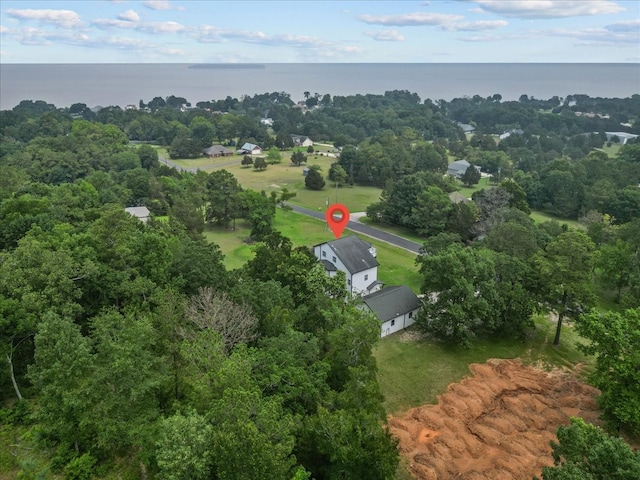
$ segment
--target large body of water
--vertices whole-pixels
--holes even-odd
[[[418,94],[422,99],[449,100],[458,97],[479,95],[484,97],[498,93],[506,100],[516,100],[523,94],[541,99],[574,94],[586,94],[593,97],[626,97],[640,93],[640,64],[421,64],[313,64],[213,65],[208,68],[186,64],[0,64],[0,109],[11,109],[22,100],[44,100],[63,108],[79,102],[94,106],[138,104],[140,98],[146,102],[157,96],[179,95],[194,104],[200,101],[283,91],[289,93],[294,101],[303,99],[303,92],[337,95],[366,94],[381,94],[389,90],[407,90]]]

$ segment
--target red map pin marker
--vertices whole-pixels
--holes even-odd
[[[339,238],[347,225],[349,221],[349,211],[345,205],[336,203],[329,206],[325,213],[325,217],[328,224],[337,240]]]

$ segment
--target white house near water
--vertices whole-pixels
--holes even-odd
[[[414,324],[416,317],[421,305],[420,300],[410,288],[405,285],[387,287],[363,297],[363,306],[375,314],[381,323],[381,337],[397,332]]]
[[[379,264],[376,258],[376,249],[370,244],[355,236],[348,236],[336,240],[316,245],[313,248],[314,255],[318,258],[329,276],[334,276],[336,271],[341,271],[345,273],[347,290],[350,294],[363,296],[377,291],[384,285],[377,278],[377,269]]]

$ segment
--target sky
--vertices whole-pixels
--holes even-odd
[[[0,5],[0,63],[290,63],[307,62],[456,63],[481,62],[640,63],[640,0],[499,0],[361,1],[259,1],[93,0],[57,1],[1,0]]]

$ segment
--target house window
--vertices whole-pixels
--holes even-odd
[[[409,318],[412,318],[413,316],[413,312],[411,312],[413,311],[409,312]]]
[[[326,257],[326,251],[322,251],[322,256],[325,257]]]
[[[394,326],[395,324],[395,319],[391,320],[391,326]]]
[[[335,256],[333,256],[332,259],[333,263],[335,264],[337,260]]]
[[[364,276],[364,281],[367,281],[368,279],[368,274]]]
[[[351,284],[351,280],[349,279],[347,279],[347,285],[350,286]]]

